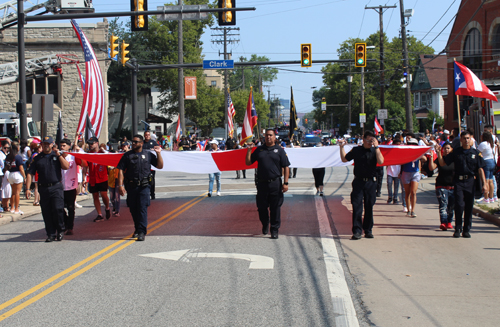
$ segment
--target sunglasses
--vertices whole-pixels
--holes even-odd
[[[132,141],[133,144],[142,143],[141,141]]]
[[[10,149],[10,147],[3,147],[3,149]]]

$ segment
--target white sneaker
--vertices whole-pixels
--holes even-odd
[[[476,199],[476,203],[481,203],[479,204],[483,203],[487,203],[485,198],[483,197],[481,198],[477,200]]]
[[[408,211],[407,207],[404,207],[403,212],[407,213]]]
[[[219,190],[217,193],[217,196],[221,196],[221,192]]]
[[[75,207],[78,208],[82,208],[81,204],[80,206],[75,200]]]
[[[492,200],[494,201],[492,202],[498,202],[498,197],[494,197]],[[490,201],[491,202],[491,198]]]

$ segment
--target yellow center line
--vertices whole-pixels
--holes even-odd
[[[135,242],[135,240],[129,240],[130,235],[105,248],[63,271],[6,302],[0,305],[0,310],[6,308],[30,295],[58,279],[78,268],[95,258],[125,242],[123,245],[88,265],[77,271],[51,287],[12,309],[4,314],[0,315],[0,321],[12,315],[33,303],[85,272]],[[152,232],[178,216],[207,197],[204,194],[193,199],[158,219],[148,225],[149,232]],[[152,226],[158,224],[156,227],[150,228]],[[169,217],[169,219],[164,220]]]

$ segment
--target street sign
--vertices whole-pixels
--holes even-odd
[[[203,63],[203,69],[234,69],[234,60],[204,60]]]
[[[353,131],[351,129],[347,129],[347,133],[349,134]]]
[[[351,126],[356,126],[356,123],[351,123]]]
[[[378,118],[379,120],[383,119],[387,119],[388,117],[388,110],[386,109],[379,109],[378,112]]]
[[[326,102],[321,102],[321,109],[322,111],[326,111]]]
[[[365,123],[366,121],[366,113],[360,113],[359,116],[359,122],[361,123]]]
[[[360,127],[363,128],[364,127],[364,123],[362,122],[360,122]]]
[[[384,119],[380,119],[380,124],[382,125],[386,125],[384,123]]]
[[[169,11],[180,10],[188,10],[208,9],[208,5],[185,5],[181,6],[157,6],[157,10],[162,10],[166,13],[156,15],[157,19],[160,21],[184,20],[197,20],[208,19],[208,12],[203,12],[185,13],[179,14],[181,13],[168,13]]]

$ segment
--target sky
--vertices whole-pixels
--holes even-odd
[[[312,57],[312,68],[301,68],[299,64],[273,66],[280,69],[278,76],[264,91],[270,90],[271,97],[290,98],[290,85],[293,86],[295,104],[298,112],[308,112],[313,110],[312,98],[313,88],[323,87],[321,69],[325,64],[315,64],[314,60],[338,59],[337,50],[342,42],[350,38],[365,38],[379,30],[379,15],[374,9],[365,9],[365,6],[398,5],[396,9],[387,9],[383,15],[384,31],[390,39],[399,35],[401,21],[400,14],[399,1],[371,0],[236,0],[237,7],[255,7],[256,11],[242,11],[236,13],[236,27],[240,27],[237,38],[240,42],[227,46],[234,59],[243,56],[249,58],[253,54],[268,57],[270,61],[285,60],[300,60],[300,43],[311,43]],[[433,47],[437,53],[444,49],[461,0],[404,0],[404,9],[414,9],[414,14],[407,26],[407,31],[425,44]],[[202,37],[203,45],[203,54],[207,60],[224,59],[218,55],[223,51],[222,45],[213,44],[212,32],[208,27]],[[129,11],[129,2],[114,0],[94,0],[93,4],[96,12]],[[153,10],[167,2],[155,0],[148,0],[149,9]],[[103,19],[80,19],[79,23],[101,21]]]

